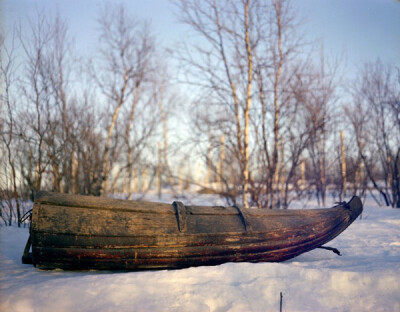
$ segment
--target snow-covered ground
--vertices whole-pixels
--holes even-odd
[[[0,311],[156,311],[279,311],[280,291],[283,296],[283,311],[400,311],[400,210],[377,206],[373,201],[367,201],[362,218],[357,220],[337,238],[328,244],[339,249],[342,254],[341,258],[329,251],[318,249],[282,263],[231,263],[210,267],[201,267],[169,271],[125,272],[74,272],[58,270],[46,271],[36,269],[31,265],[21,265],[21,257],[28,235],[28,228],[6,227],[0,225]],[[210,203],[211,197],[194,198],[194,202]],[[187,197],[183,202],[191,202]],[[166,197],[162,200],[171,201]]]

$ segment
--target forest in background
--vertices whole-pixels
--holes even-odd
[[[181,0],[175,2],[180,21],[192,30],[193,36],[166,50],[154,34],[150,24],[134,16],[123,6],[105,5],[98,15],[98,46],[96,55],[82,57],[75,51],[73,36],[61,14],[54,16],[45,11],[38,11],[27,29],[17,26],[0,34],[0,97],[0,210],[2,222],[6,224],[11,220],[11,201],[17,205],[18,220],[22,217],[22,199],[33,199],[39,190],[102,196],[119,193],[130,199],[134,193],[157,189],[161,197],[162,189],[168,188],[179,197],[190,184],[198,185],[202,192],[216,193],[226,198],[228,204],[266,208],[287,208],[294,199],[314,195],[323,206],[328,193],[341,201],[351,194],[363,195],[373,190],[377,201],[388,206],[400,208],[400,68],[375,60],[361,65],[358,74],[351,80],[344,78],[345,67],[341,58],[327,57],[318,42],[306,42],[302,33],[302,21],[288,0],[258,1],[254,0],[212,1]]]

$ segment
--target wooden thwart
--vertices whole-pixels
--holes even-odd
[[[252,231],[252,229],[251,224],[250,224],[246,213],[243,212],[242,209],[235,205],[233,207],[237,209],[238,211],[238,213],[244,225],[245,231]]]
[[[186,215],[187,214],[185,206],[180,202],[176,201],[172,203],[176,211],[177,221],[178,228],[181,233],[185,233],[186,231],[187,226]]]

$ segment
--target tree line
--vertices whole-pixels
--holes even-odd
[[[354,79],[343,86],[340,60],[328,58],[312,44],[306,42],[301,32],[302,21],[288,0],[257,1],[253,0],[223,1],[182,0],[175,3],[181,21],[193,35],[167,51],[159,44],[150,24],[135,17],[123,6],[106,6],[99,12],[98,19],[96,53],[89,58],[78,56],[67,23],[58,15],[54,17],[41,10],[25,29],[20,26],[1,34],[0,42],[1,52],[0,189],[2,198],[13,198],[18,205],[20,197],[33,199],[38,190],[45,189],[61,192],[104,196],[115,191],[123,192],[130,199],[134,192],[146,190],[156,178],[176,193],[178,177],[186,165],[185,182],[201,185],[204,191],[217,193],[225,197],[228,203],[263,208],[287,208],[294,199],[303,196],[316,196],[320,204],[325,204],[327,193],[331,192],[340,200],[352,193],[364,194],[374,188],[386,205],[400,208],[400,70],[396,67],[377,60],[363,65]],[[199,159],[203,161],[205,174],[200,180],[189,160]],[[2,201],[2,219],[8,222],[10,215]],[[23,212],[18,208],[18,220]]]

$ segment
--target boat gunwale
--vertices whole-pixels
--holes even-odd
[[[80,205],[69,204],[64,204],[48,201],[39,201],[34,204],[34,208],[42,206],[51,206],[59,208],[85,209],[96,210],[103,210],[119,212],[126,212],[150,214],[155,214],[176,215],[176,211],[172,205],[164,203],[141,201],[140,203],[158,204],[165,205],[164,207],[149,207],[145,208],[141,207],[126,207],[122,208],[118,207],[106,207],[85,205],[79,204]],[[324,214],[328,211],[333,211],[337,209],[349,210],[343,205],[339,205],[334,207],[324,208],[294,209],[287,209],[283,210],[271,209],[241,208],[240,209],[243,214],[247,216],[258,217],[287,217],[306,216],[309,214]],[[223,206],[197,206],[186,205],[186,215],[218,215],[222,216],[227,215],[240,215],[239,211],[234,206],[223,207],[229,211],[216,210],[213,213],[212,209]],[[199,211],[204,208],[203,212]]]

